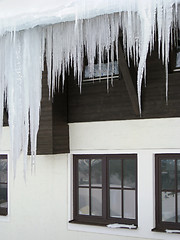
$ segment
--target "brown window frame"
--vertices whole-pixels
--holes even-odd
[[[179,53],[180,55],[180,31],[178,34],[177,44],[176,51],[176,60],[177,62],[177,57]],[[180,69],[180,66],[176,67],[176,65],[174,71],[178,71],[179,73]]]
[[[180,193],[180,188],[178,191],[177,173],[178,175],[177,168],[177,158],[179,161],[180,157],[180,154],[176,153],[178,154],[171,153],[173,154],[168,153],[166,154],[155,154],[155,194],[156,200],[155,198],[156,204],[156,228],[152,230],[157,231],[161,231],[163,232],[169,229],[170,230],[179,230],[180,228],[180,221],[178,224],[178,214],[177,197],[177,193]],[[175,192],[175,208],[176,216],[175,222],[162,221],[162,207],[161,192],[165,192],[163,191],[171,191]],[[161,187],[161,160],[166,160],[164,159],[171,160],[175,160],[175,170],[174,168],[175,174],[175,189],[166,189]]]
[[[174,39],[172,44],[173,46],[170,50],[170,56],[169,69],[169,73],[173,73],[180,72],[180,67],[176,67],[177,55],[179,52],[180,54],[180,31],[177,32],[173,34],[177,35],[176,36],[176,40]]]
[[[0,187],[1,185],[1,184],[6,185],[7,192],[6,193],[7,203],[8,201],[8,155],[6,154],[0,154],[0,159],[6,159],[7,163],[7,181],[3,182],[5,181],[0,181]],[[3,216],[7,216],[8,214],[8,207],[1,207],[0,205],[0,215]],[[1,196],[0,194],[0,198],[1,200]],[[0,193],[1,195],[1,190]]]
[[[131,225],[132,224],[136,226],[137,228],[138,223],[138,219],[137,214],[138,210],[137,205],[137,154],[86,154],[84,155],[73,155],[73,220],[69,222],[84,224],[96,225],[100,225],[104,226],[104,225],[116,223],[125,224]],[[110,206],[109,190],[110,188],[108,184],[109,172],[108,174],[109,169],[108,165],[108,159],[119,159],[133,159],[135,162],[135,170],[136,174],[135,179],[135,187],[133,188],[128,188],[129,190],[135,190],[135,219],[124,218],[123,215],[123,202],[122,200],[121,203],[122,218],[111,217],[110,216],[110,209],[109,204]],[[102,160],[102,200],[103,198],[102,205],[102,216],[82,215],[78,213],[78,159],[97,159],[101,158]],[[121,191],[122,189],[122,194],[121,199],[123,200],[123,196],[124,190],[128,189],[124,187],[122,182]],[[89,199],[89,208],[91,208],[91,204]],[[121,173],[122,175],[123,173],[123,169]],[[91,186],[88,187],[91,188]]]

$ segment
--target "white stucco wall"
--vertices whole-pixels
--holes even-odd
[[[97,122],[89,123],[76,123],[70,124],[70,141],[71,153],[77,154],[84,153],[106,153],[104,154],[113,153],[136,153],[138,157],[138,229],[133,231],[127,230],[110,230],[106,228],[91,227],[69,224],[69,229],[106,233],[107,234],[115,234],[123,236],[157,239],[179,239],[179,235],[175,234],[172,235],[164,233],[158,233],[150,231],[155,227],[155,166],[154,155],[157,153],[180,153],[180,118],[170,118],[168,119],[156,119],[140,120],[118,121]],[[70,158],[69,163],[73,162]],[[69,173],[69,177],[73,174]],[[72,218],[71,214],[68,218]]]
[[[24,181],[23,170],[23,161],[21,157],[17,164],[17,175],[14,181],[11,162],[9,168],[9,215],[6,217],[0,217],[0,238],[6,240],[37,240],[41,239],[46,240],[95,240],[93,239],[102,240],[134,240],[138,238],[143,239],[179,239],[179,235],[172,235],[164,233],[155,233],[150,230],[155,226],[154,215],[154,153],[171,152],[180,153],[180,118],[166,119],[149,120],[88,123],[82,123],[70,124],[70,142],[71,154],[63,154],[42,156],[38,156],[36,162],[36,174],[31,174],[31,167],[29,161],[27,175],[27,182]],[[109,229],[105,227],[98,227],[73,224],[67,223],[72,217],[71,211],[72,189],[71,185],[72,181],[72,153],[138,153],[138,230]],[[4,127],[0,144],[0,153],[8,153],[11,161],[11,156],[9,138],[9,129]]]
[[[70,124],[70,138],[71,150],[84,150],[93,149],[97,150],[101,149],[105,150],[112,149],[116,150],[117,149],[145,149],[180,148],[180,118],[170,118],[168,119],[160,119],[138,120],[111,121],[87,123],[78,123]]]

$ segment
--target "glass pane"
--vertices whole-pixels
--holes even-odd
[[[180,193],[178,193],[177,196],[177,201],[178,203],[177,202],[178,206],[178,222],[180,222]]]
[[[177,53],[176,64],[176,68],[180,68],[180,52]]]
[[[0,157],[0,182],[3,183],[7,183],[7,159],[1,159]]]
[[[91,184],[92,186],[101,187],[102,185],[102,160],[100,159],[92,159],[91,162]]]
[[[79,214],[85,215],[89,215],[89,189],[87,188],[79,188]]]
[[[125,159],[123,163],[123,184],[125,188],[135,188],[136,184],[136,161],[133,159]]]
[[[171,192],[162,192],[162,221],[171,222],[175,222],[175,193]]]
[[[102,189],[92,189],[91,192],[91,215],[100,216],[102,216]]]
[[[79,185],[88,186],[89,186],[89,160],[87,159],[79,159],[78,162],[78,167],[79,181]]]
[[[162,186],[162,190],[165,189],[170,189],[174,190],[175,188],[175,160],[169,159],[171,160],[167,159],[165,160],[161,160],[161,178]]]
[[[133,219],[135,219],[136,209],[136,203],[135,190],[124,190],[124,218]]]
[[[0,184],[0,207],[3,208],[7,208],[8,207],[7,204],[8,206],[7,201],[7,184]]]
[[[93,77],[97,78],[98,77],[103,77],[107,76],[107,63],[101,63],[101,70],[100,72],[100,68],[99,64],[94,64],[94,72],[92,72],[92,68],[91,70],[89,66],[87,66],[85,68],[85,78],[89,78]],[[119,73],[118,62],[116,61],[112,62],[109,62],[109,76],[114,75],[118,75]]]
[[[110,192],[110,215],[111,217],[115,217],[119,218],[122,217],[121,202],[121,190],[111,189]]]
[[[118,159],[116,160],[109,160],[109,177],[110,187],[121,187],[121,172],[122,164],[122,160],[118,160]]]
[[[180,189],[180,161],[178,158],[177,163],[177,173],[178,187],[177,185],[179,191]]]

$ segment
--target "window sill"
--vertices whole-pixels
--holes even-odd
[[[88,222],[85,221],[75,220],[70,220],[69,223],[78,224],[88,225],[97,226],[105,226],[108,224],[104,223],[98,223],[86,221]]]
[[[138,227],[135,225],[121,224],[117,224],[116,222],[116,225],[112,223],[113,224],[106,223],[102,223],[88,222],[75,220],[72,220],[68,222],[70,223],[77,224],[86,225],[97,226],[106,227],[110,229],[121,229],[136,230]]]
[[[154,228],[150,231],[156,232],[167,233],[176,234],[180,234],[180,230],[166,229],[165,230],[163,229]]]
[[[180,68],[179,67],[174,69],[173,68],[173,73],[176,72],[180,72]]]

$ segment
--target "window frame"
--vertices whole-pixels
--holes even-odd
[[[110,75],[105,75],[99,76],[101,75],[90,77],[86,77],[86,68],[88,71],[88,60],[87,55],[85,55],[84,60],[82,82],[84,84],[96,83],[95,82],[99,83],[102,81],[111,81],[120,80],[120,74],[119,59],[118,61],[119,57],[115,56],[118,54],[119,55],[119,53],[117,53],[115,49],[116,48],[114,45],[114,50],[113,57],[112,54],[111,49],[109,49],[109,51],[106,49],[104,49],[104,57],[102,60],[101,64],[108,64],[108,58],[109,60],[109,70],[108,74]],[[112,57],[114,58],[114,62],[118,63],[117,64],[118,69],[118,73],[116,73],[112,72],[113,68],[112,59],[111,59]],[[99,58],[98,52],[96,52],[96,56],[94,62],[94,69],[95,67],[95,66],[99,66],[99,62],[98,58]],[[115,67],[114,65],[114,69],[115,71]],[[111,64],[111,68],[110,66]],[[103,71],[103,68],[102,69]]]
[[[176,66],[178,55],[179,53],[180,55],[180,33],[178,33],[177,41],[177,45],[175,55],[176,55],[175,60],[175,65],[174,72],[179,72],[180,70],[180,66]]]
[[[177,185],[178,184],[177,181],[177,158],[179,161],[180,157],[180,154],[178,153],[167,153],[165,154],[155,154],[155,203],[156,223],[156,227],[154,230],[165,232],[167,230],[179,230],[180,228],[180,221],[178,224],[177,217],[178,212],[177,214],[178,209],[177,204],[177,194],[179,191],[180,194],[180,189],[178,190]],[[164,159],[171,160],[169,159],[175,160],[176,164],[175,165],[175,190],[173,189],[174,193],[175,191],[175,197],[176,199],[175,204],[176,222],[174,222],[162,221],[162,208],[161,191],[162,193],[161,186],[161,160],[166,160]],[[173,190],[168,190],[168,191],[172,191]]]
[[[180,72],[180,67],[176,67],[177,55],[179,52],[180,54],[180,31],[174,33],[176,37],[176,41],[174,38],[172,45],[173,45],[172,49],[170,49],[170,56],[169,69],[169,73],[173,73]]]
[[[137,226],[138,224],[138,217],[137,188],[137,154],[74,154],[73,157],[73,220],[69,221],[72,223],[76,223],[92,225],[97,225],[104,226],[108,224],[118,223],[123,224],[133,225]],[[121,158],[126,159],[132,159],[132,156],[135,162],[135,187],[132,189],[133,188],[128,188],[129,190],[135,190],[135,219],[125,218],[124,217],[120,218],[110,217],[110,195],[109,193],[110,187],[108,187],[109,166],[108,161],[113,159],[117,159]],[[98,159],[102,159],[102,200],[103,198],[102,205],[102,216],[82,215],[78,213],[78,159],[84,159],[82,158],[87,159]],[[123,193],[126,189],[122,184],[120,188]],[[123,204],[123,200],[121,203],[121,210],[122,212]],[[122,193],[121,199],[123,199],[123,195]],[[90,206],[90,202],[89,200],[89,204]]]
[[[7,206],[8,204],[8,154],[0,154],[0,159],[6,159],[7,163],[7,181],[3,182],[4,181],[0,182],[0,184],[5,184],[6,185],[7,193],[7,197],[6,195],[7,199]],[[8,214],[8,206],[6,207],[1,207],[0,205],[0,216],[7,216]]]

